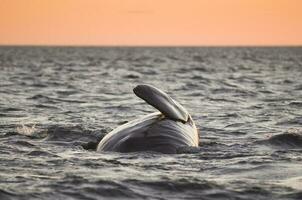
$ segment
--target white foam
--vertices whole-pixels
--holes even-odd
[[[33,136],[36,132],[37,134],[37,130],[36,126],[35,128],[36,124],[31,125],[33,126],[29,126],[22,124],[20,125],[22,126],[17,127],[16,130],[19,134],[27,136]]]

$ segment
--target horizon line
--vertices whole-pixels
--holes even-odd
[[[192,48],[197,47],[195,48],[202,47],[265,47],[293,47],[302,47],[302,44],[261,44],[257,45],[251,44],[238,44],[218,45],[220,44],[212,45],[113,45],[89,44],[0,44],[0,47],[101,47],[108,48],[112,47],[131,48],[147,47],[152,48],[152,47],[156,48],[161,47],[165,48],[165,47],[169,48],[170,47],[184,47]]]

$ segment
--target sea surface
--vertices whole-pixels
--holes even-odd
[[[43,47],[0,47],[0,200],[17,199],[68,199],[191,199],[222,200],[302,199],[302,47],[282,48],[213,48],[155,48]],[[180,102],[191,114],[199,130],[201,147],[184,149],[178,154],[167,155],[153,152],[129,153],[95,152],[95,147],[104,135],[124,123],[155,111],[155,109],[133,94],[132,89],[138,84],[151,84],[165,91]]]

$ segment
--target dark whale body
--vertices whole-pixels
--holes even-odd
[[[145,101],[159,110],[161,112],[152,113],[141,118],[129,122],[115,129],[106,135],[98,144],[97,151],[131,152],[146,151],[152,151],[164,153],[177,153],[177,149],[184,147],[193,146],[197,147],[199,141],[197,129],[191,117],[185,109],[178,103],[161,90],[149,85],[139,85],[134,89],[134,93]]]

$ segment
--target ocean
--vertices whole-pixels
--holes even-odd
[[[204,199],[208,200],[227,199],[245,200],[252,199],[302,199],[302,47],[91,47],[2,47],[0,49],[0,199],[65,199]],[[132,90],[136,85],[144,83],[153,85],[165,91],[184,106],[188,110],[195,122],[200,134],[200,147],[185,149],[178,154],[163,154],[152,152],[127,153],[105,152],[95,152],[95,146],[109,132],[122,124],[155,111],[155,109],[133,94]]]

